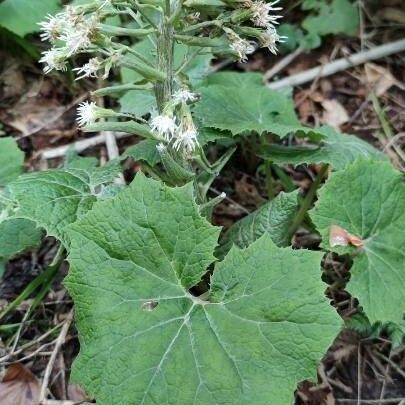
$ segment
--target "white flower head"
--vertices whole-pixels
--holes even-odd
[[[198,95],[195,93],[189,91],[188,89],[183,88],[178,90],[171,96],[176,104],[183,102],[187,103],[188,102],[194,102],[198,99]]]
[[[168,142],[172,139],[177,129],[177,126],[173,117],[164,114],[156,116],[152,119],[150,125],[153,131],[154,131],[160,136]]]
[[[156,146],[156,150],[157,149],[159,153],[164,152],[166,149],[166,145],[162,143],[160,143]]]
[[[248,58],[247,59],[247,55],[252,54],[255,50],[256,43],[252,41],[248,41],[239,37],[240,36],[234,35],[233,35],[230,42],[230,46],[239,56],[239,60],[242,62],[246,62]]]
[[[40,37],[42,41],[49,41],[53,43],[59,38],[63,30],[64,26],[64,21],[58,16],[53,16],[48,13],[45,20],[37,24],[41,27],[42,34],[41,32]]]
[[[69,56],[71,56],[89,47],[91,43],[89,36],[89,29],[85,24],[81,24],[76,27],[67,27],[64,31],[60,38],[61,40],[65,42],[65,46],[68,50]]]
[[[79,80],[85,77],[91,77],[95,78],[98,77],[98,72],[102,66],[102,62],[96,57],[95,58],[91,58],[88,63],[87,63],[81,67],[73,69],[73,71],[77,71],[77,76],[76,80]]]
[[[45,64],[43,70],[46,75],[53,70],[63,71],[67,71],[67,63],[66,58],[67,56],[65,50],[62,48],[50,48],[52,49],[42,52],[42,56],[39,62]]]
[[[272,27],[276,24],[278,24],[278,19],[283,17],[280,15],[275,15],[271,14],[275,11],[279,11],[283,9],[280,7],[273,7],[279,0],[273,2],[267,3],[262,0],[247,0],[245,4],[251,11],[253,15],[252,18],[253,23],[257,26],[265,28]]]
[[[87,101],[80,104],[77,110],[77,120],[79,127],[83,127],[90,124],[94,123],[98,117],[97,116],[97,108],[98,108],[94,102],[89,103]]]
[[[261,46],[263,47],[267,47],[271,53],[275,54],[276,55],[278,50],[277,47],[277,43],[282,43],[287,37],[283,36],[279,36],[276,29],[273,27],[268,27],[268,28],[263,36],[263,38],[261,42]]]
[[[175,137],[175,141],[173,143],[173,148],[178,151],[182,151],[184,155],[189,155],[193,154],[198,143],[197,136],[197,130],[192,122],[188,121],[182,125],[176,133]]]

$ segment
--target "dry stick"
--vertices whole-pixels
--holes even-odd
[[[69,144],[54,148],[44,150],[38,153],[44,159],[51,159],[60,157],[64,156],[72,146],[76,152],[79,153],[91,147],[97,146],[105,142],[105,134],[101,134],[91,138],[80,140]],[[133,136],[133,134],[125,133],[115,133],[113,134],[116,139],[120,139],[128,137]]]
[[[270,69],[264,74],[263,80],[266,81],[270,80],[271,78],[280,72],[302,53],[304,49],[300,47],[293,51],[295,52],[289,54],[282,59],[278,62]]]
[[[64,344],[66,336],[70,327],[73,317],[73,310],[71,310],[68,315],[66,319],[59,335],[56,341],[56,343],[51,356],[47,365],[44,375],[43,381],[41,387],[39,404],[43,404],[46,398],[47,394],[47,390],[50,378],[54,363],[55,363],[56,357],[62,345]]]
[[[267,86],[272,89],[278,89],[300,85],[311,81],[318,77],[325,77],[354,66],[360,65],[372,60],[379,59],[395,53],[405,51],[405,38],[397,41],[392,42],[364,51],[336,60],[325,65],[316,67],[280,80],[269,83]]]

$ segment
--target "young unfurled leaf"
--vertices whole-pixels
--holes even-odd
[[[262,404],[283,405],[291,403],[297,382],[307,378],[315,378],[317,364],[341,327],[337,314],[324,297],[324,286],[319,277],[321,253],[277,248],[266,234],[244,251],[234,247],[224,260],[216,266],[211,282],[210,298],[207,302],[192,296],[187,290],[198,282],[214,258],[213,254],[219,231],[200,216],[198,207],[195,203],[191,184],[178,188],[169,188],[138,173],[134,182],[114,199],[97,204],[89,213],[70,227],[71,251],[69,258],[71,268],[66,283],[75,301],[78,330],[81,338],[81,352],[74,365],[73,378],[95,396],[98,404],[235,404]]]
[[[91,208],[98,196],[102,197],[103,185],[110,183],[116,178],[120,170],[119,162],[111,162],[108,166],[84,169],[59,169],[30,173],[22,176],[8,186],[11,192],[12,197],[16,200],[18,207],[15,212],[14,217],[25,218],[33,221],[46,230],[49,235],[54,236],[61,240],[64,244],[68,244],[65,227],[79,218]]]
[[[356,254],[351,272],[351,278],[346,288],[354,297],[358,298],[372,324],[377,321],[399,323],[405,311],[402,289],[397,287],[405,285],[405,239],[404,235],[405,223],[405,187],[400,173],[396,172],[388,162],[358,160],[343,170],[332,174],[326,185],[320,190],[317,204],[311,212],[311,216],[322,237],[324,247],[339,253],[351,252]],[[352,241],[345,246],[338,245],[332,246],[329,239],[331,230],[338,225],[347,235],[357,238],[358,249]]]
[[[289,230],[297,212],[298,206],[298,190],[290,193],[281,192],[275,199],[269,201],[253,212],[231,226],[224,235],[221,241],[220,253],[224,254],[229,251],[233,244],[241,248],[245,248],[267,232],[277,246],[283,247],[289,245]]]
[[[286,146],[273,144],[267,146],[260,152],[260,156],[277,164],[290,164],[297,165],[302,164],[327,163],[331,165],[334,170],[341,170],[356,159],[361,157],[385,160],[385,155],[366,142],[354,136],[346,134],[342,134],[330,127],[326,126],[313,130],[324,137],[319,145],[305,146]]]
[[[6,138],[1,138],[0,141],[0,187],[4,187],[8,183],[14,180],[22,173],[24,158],[24,154],[18,147],[14,139],[10,137]]]

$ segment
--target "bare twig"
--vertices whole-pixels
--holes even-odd
[[[69,313],[66,319],[58,337],[56,343],[49,361],[45,370],[43,381],[41,387],[39,404],[43,404],[46,398],[48,386],[52,370],[58,353],[61,347],[64,343],[73,318],[73,308]]]
[[[311,81],[317,77],[325,77],[354,66],[362,64],[371,60],[379,59],[389,55],[401,52],[405,50],[405,38],[397,41],[391,42],[371,49],[366,51],[359,52],[353,55],[345,57],[329,63],[325,65],[316,67],[280,80],[269,83],[268,87],[272,89],[278,89],[300,85]]]
[[[76,152],[79,153],[91,147],[97,146],[101,144],[105,143],[106,139],[104,134],[100,134],[90,138],[81,140],[58,147],[44,150],[39,152],[40,156],[44,159],[51,159],[65,156],[68,150],[73,147]],[[126,133],[112,133],[116,139],[120,139],[128,137],[133,136],[132,134]]]
[[[265,72],[263,79],[265,81],[267,81],[280,72],[287,66],[302,53],[304,49],[300,47],[293,52],[287,55],[273,66],[272,68]]]

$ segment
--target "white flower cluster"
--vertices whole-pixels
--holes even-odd
[[[180,151],[187,156],[192,155],[198,144],[197,136],[198,132],[193,122],[190,111],[187,105],[188,102],[196,102],[199,96],[185,88],[182,88],[173,93],[171,102],[168,103],[166,110],[160,115],[155,116],[150,122],[150,127],[160,139],[171,145],[176,151]],[[177,119],[173,111],[175,109],[180,107],[186,113],[180,114],[182,119]]]
[[[172,147],[177,151],[181,151],[186,155],[190,155],[194,152],[197,145],[198,145],[197,134],[197,130],[192,120],[185,119],[181,121],[179,125],[177,125],[175,117],[163,114],[157,116],[152,119],[150,125],[153,131],[160,137],[168,143],[172,143]]]
[[[250,10],[251,20],[257,28],[257,39],[261,47],[267,47],[272,54],[277,54],[277,44],[284,41],[285,37],[279,35],[276,28],[278,21],[283,16],[274,13],[283,9],[280,7],[273,7],[280,1],[278,0],[268,3],[262,0],[247,0],[243,3],[244,7]],[[257,46],[256,42],[247,40],[242,38],[231,29],[227,28],[225,31],[227,35],[231,49],[238,55],[241,62],[246,62],[248,58],[247,56],[255,51]]]
[[[67,67],[67,59],[72,56],[88,50],[96,39],[100,31],[100,21],[97,13],[93,13],[92,16],[87,18],[79,7],[71,6],[67,6],[63,12],[59,13],[54,16],[48,15],[45,21],[39,23],[41,30],[40,38],[44,41],[49,41],[53,46],[50,50],[44,51],[40,60],[44,65],[43,71],[46,74],[54,70],[66,71]],[[96,77],[103,64],[99,59],[93,58],[82,67],[74,69],[79,75],[78,79],[85,77]],[[100,7],[110,4],[110,0],[101,3]]]
[[[247,55],[252,54],[255,50],[256,44],[255,42],[246,40],[241,38],[237,35],[235,33],[230,39],[230,47],[238,54],[240,62],[246,62],[248,58]]]
[[[280,15],[273,15],[272,12],[282,10],[282,7],[272,7],[280,1],[278,0],[268,3],[264,1],[260,0],[247,0],[245,4],[252,12],[253,16],[252,21],[256,26],[265,28],[274,27],[275,24],[278,24],[278,19],[283,17]]]

